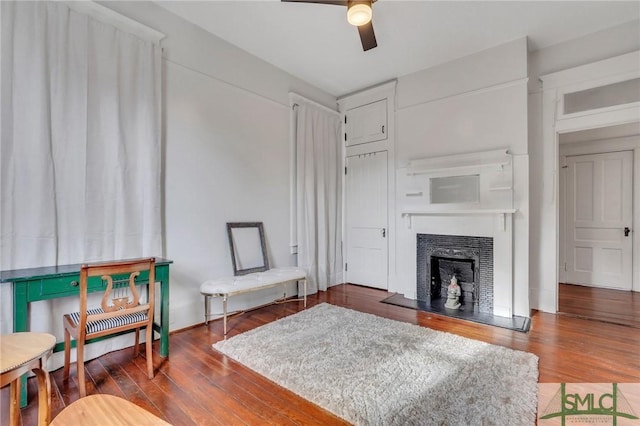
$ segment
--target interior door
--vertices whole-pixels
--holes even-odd
[[[633,191],[633,151],[622,151],[608,153],[572,156],[568,156],[566,162],[566,223],[565,232],[566,254],[566,282],[577,284],[631,290],[632,286],[632,234],[625,228],[631,228],[633,211],[632,195]]]
[[[346,282],[384,289],[388,288],[387,189],[387,151],[350,156],[346,160],[346,247]]]

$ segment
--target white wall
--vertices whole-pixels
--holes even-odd
[[[555,232],[557,224],[557,206],[554,194],[555,186],[554,172],[557,167],[553,160],[558,155],[549,151],[550,147],[544,146],[542,136],[542,95],[538,78],[542,75],[614,57],[640,49],[640,20],[635,20],[627,23],[533,52],[529,56],[529,146],[531,178],[530,183],[531,226],[530,231],[530,293],[531,307],[550,312],[557,312],[557,302],[554,291],[548,291],[551,285],[554,289],[557,284],[555,280],[557,265],[557,241]]]
[[[539,76],[617,56],[637,50],[640,45],[640,20],[636,19],[616,26],[548,47],[530,53],[528,62],[529,86],[530,91],[537,92],[540,86]]]
[[[170,278],[171,282],[170,321],[172,330],[183,328],[203,321],[204,307],[198,286],[206,279],[233,275],[225,223],[231,221],[264,221],[270,261],[273,266],[295,265],[295,257],[289,254],[289,121],[288,91],[294,91],[334,109],[336,105],[335,98],[219,39],[150,2],[103,2],[104,5],[166,34],[163,42],[165,163],[164,168],[165,256],[173,261]],[[230,309],[241,308],[266,302],[277,297],[279,288],[230,300]],[[216,300],[212,305],[212,312],[221,312],[220,304]]]
[[[518,210],[513,219],[514,250],[513,275],[513,311],[514,315],[529,316],[528,285],[528,235],[529,231],[528,214],[527,101],[527,60],[526,39],[523,38],[432,68],[399,78],[397,88],[397,138],[396,155],[398,168],[405,166],[408,161],[415,159],[507,148],[514,156],[514,207]],[[389,290],[410,293],[415,291],[415,267],[408,276],[405,272],[415,249],[403,249],[412,238],[415,246],[415,235],[408,231],[397,213],[397,264],[398,276],[393,279]],[[492,227],[490,218],[470,218],[478,225],[478,229]],[[398,200],[402,197],[402,188],[397,188]],[[424,218],[420,221],[437,221]],[[465,235],[477,235],[473,232]]]

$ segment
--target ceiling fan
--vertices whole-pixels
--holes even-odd
[[[308,3],[347,6],[347,19],[350,24],[357,26],[363,49],[365,52],[378,46],[372,24],[372,5],[376,0],[366,0],[362,1],[354,0],[280,0],[286,2]]]

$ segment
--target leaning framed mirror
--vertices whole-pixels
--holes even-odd
[[[256,272],[260,272],[268,270],[269,266],[263,226],[263,222],[233,222],[227,224],[227,228],[234,275],[243,275]]]

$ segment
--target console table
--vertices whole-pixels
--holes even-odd
[[[28,332],[28,304],[32,302],[71,296],[79,294],[79,276],[81,264],[73,264],[34,268],[0,271],[0,283],[11,283],[13,291],[13,332]],[[161,258],[156,258],[155,278],[160,284],[160,322],[154,321],[154,330],[160,334],[160,356],[165,357],[169,355],[169,266],[173,261]],[[103,291],[101,281],[98,277],[89,281],[88,288],[89,292]],[[26,376],[22,377],[21,406],[26,406]],[[64,342],[60,342],[55,345],[54,352],[64,351]],[[146,278],[144,271],[140,277],[141,281]],[[71,343],[75,346],[75,340]]]

